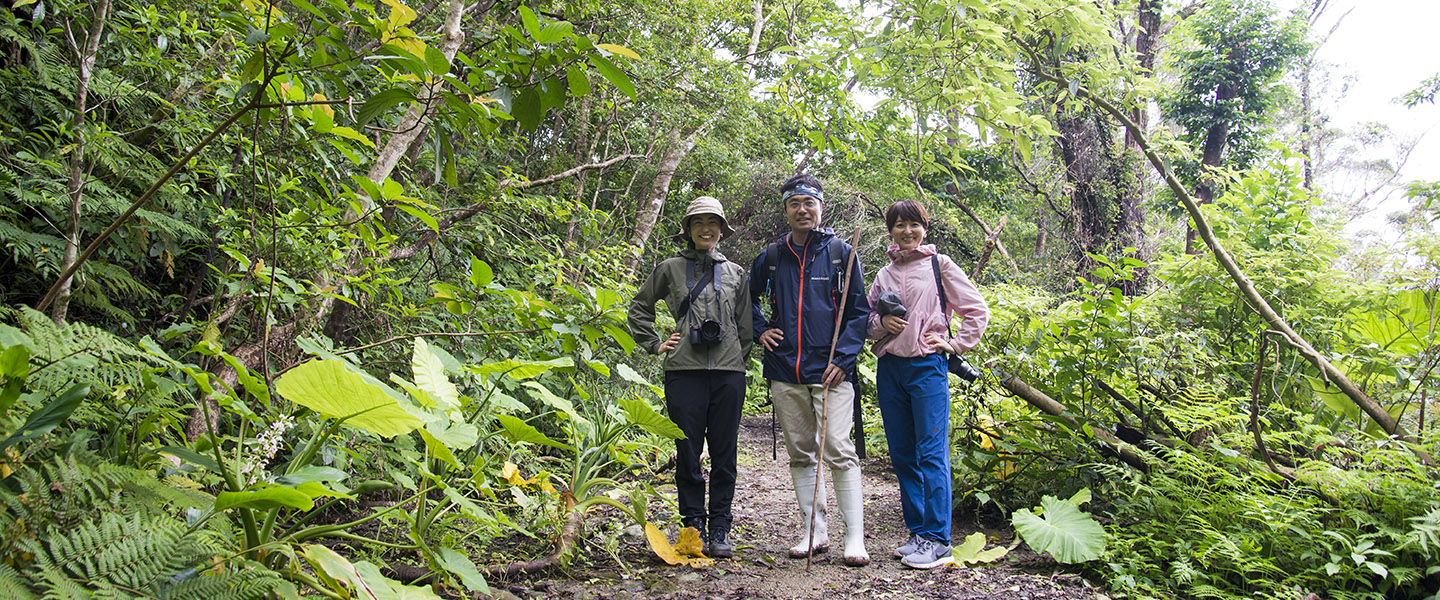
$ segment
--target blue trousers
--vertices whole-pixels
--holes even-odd
[[[910,358],[886,354],[879,358],[877,370],[877,393],[892,464],[899,483],[904,521],[913,534],[949,545],[951,538],[951,478],[949,444],[949,384],[944,356],[940,354]]]

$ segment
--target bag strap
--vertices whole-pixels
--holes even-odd
[[[696,261],[692,259],[687,259],[687,285],[690,291],[680,307],[680,314],[685,315],[688,320],[689,311],[694,300],[698,295],[711,281],[715,283],[717,306],[720,300],[720,283],[718,275],[720,271],[719,263],[715,261],[713,269],[702,276],[699,282],[694,282]]]
[[[941,270],[937,254],[931,256],[931,263],[941,307],[941,315],[947,325],[947,338],[950,334],[950,319],[948,313],[948,307],[941,274]]]

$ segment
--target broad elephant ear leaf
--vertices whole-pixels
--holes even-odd
[[[445,373],[444,361],[424,339],[416,338],[414,344],[411,365],[415,384],[435,401],[443,411],[452,411],[460,407],[458,390]]]
[[[574,450],[568,445],[554,440],[540,432],[534,427],[519,418],[509,415],[500,414],[496,416],[508,437],[515,441],[532,443],[545,445],[568,451]]]
[[[1106,544],[1106,534],[1102,526],[1088,514],[1081,511],[1070,502],[1046,495],[1042,499],[1041,506],[1043,517],[1036,515],[1028,509],[1021,509],[1015,512],[1012,518],[1012,525],[1032,549],[1050,554],[1060,563],[1078,563],[1097,559],[1103,555]]]
[[[655,412],[645,401],[634,398],[622,398],[618,404],[625,411],[630,422],[650,432],[668,439],[686,439],[686,435],[672,420]]]
[[[281,396],[295,403],[315,411],[325,418],[340,420],[364,430],[386,438],[409,433],[424,423],[405,410],[396,400],[378,387],[367,382],[359,375],[350,371],[341,360],[319,360],[305,363],[282,376],[276,383],[276,389]]]

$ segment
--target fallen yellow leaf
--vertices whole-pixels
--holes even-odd
[[[676,547],[672,547],[664,533],[652,524],[646,522],[645,527],[646,537],[654,553],[670,565],[688,565],[694,567],[707,567],[714,564],[714,559],[704,557],[698,550],[698,531],[693,528],[686,528],[681,531]],[[694,557],[683,556],[681,552],[677,552],[677,548],[685,545],[688,540],[695,544]],[[691,548],[685,548],[687,552]]]
[[[680,530],[674,549],[680,555],[696,557],[704,557],[702,550],[703,546],[697,529],[692,527],[685,527]]]

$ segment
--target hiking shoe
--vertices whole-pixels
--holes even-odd
[[[918,548],[920,536],[912,533],[906,542],[893,551],[893,556],[898,559],[902,559],[907,556],[915,552]]]
[[[705,552],[706,556],[713,558],[732,558],[734,554],[734,547],[728,538],[729,532],[725,530],[711,530],[708,541],[708,550]]]
[[[954,564],[954,559],[951,547],[947,544],[940,543],[928,539],[920,538],[916,551],[908,555],[902,560],[903,564],[909,567],[919,569],[929,569],[948,564]]]

